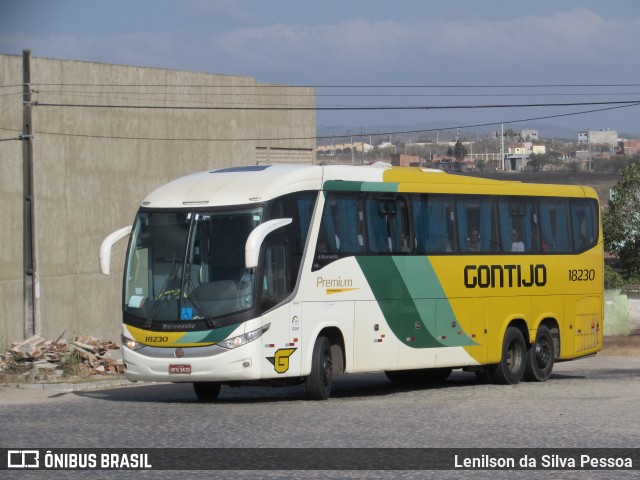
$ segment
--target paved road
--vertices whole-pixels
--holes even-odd
[[[421,388],[400,388],[390,383],[382,373],[345,376],[336,379],[332,398],[323,402],[305,401],[303,387],[274,389],[262,387],[223,388],[219,402],[211,404],[197,403],[190,384],[149,384],[101,390],[65,393],[48,390],[38,392],[0,387],[1,446],[10,448],[153,447],[442,447],[454,448],[477,447],[577,448],[600,447],[640,447],[640,357],[597,357],[556,365],[550,381],[541,384],[523,383],[513,386],[479,385],[474,375],[456,371],[444,386]],[[468,478],[502,478],[490,472],[476,472]],[[325,473],[306,473],[295,478],[327,478]],[[169,472],[155,472],[157,478],[184,478]],[[365,472],[356,473],[348,478],[372,478]],[[629,478],[629,472],[610,473],[617,478]],[[515,478],[525,474],[519,471],[503,477]],[[580,478],[589,478],[589,472],[583,472]]]

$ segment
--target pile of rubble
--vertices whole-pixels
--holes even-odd
[[[25,340],[13,342],[9,351],[5,353],[0,353],[0,374],[13,377],[28,381],[49,381],[72,377],[84,377],[107,374],[122,374],[124,370],[118,345],[111,341],[107,341],[89,336],[75,336],[70,343],[61,338],[54,340],[47,340],[39,335],[35,335]]]

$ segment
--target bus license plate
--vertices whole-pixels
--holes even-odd
[[[169,373],[172,374],[190,374],[191,372],[191,365],[187,364],[182,364],[178,365],[169,365]]]

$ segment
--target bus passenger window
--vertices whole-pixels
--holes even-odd
[[[455,250],[454,205],[453,196],[449,195],[429,194],[418,194],[412,196],[412,213],[416,247],[416,253],[447,253]]]
[[[330,192],[327,197],[322,217],[317,249],[317,253],[355,253],[364,251],[362,219],[362,202],[357,194],[345,194]]]
[[[571,250],[571,246],[569,224],[568,200],[556,198],[551,199],[545,199],[540,202],[540,224],[542,248],[551,253],[569,253]]]
[[[498,206],[500,229],[500,236],[503,252],[520,252],[527,253],[538,252],[540,249],[539,245],[538,224],[534,201],[528,197],[511,197],[509,198],[500,199]]]
[[[410,241],[409,220],[409,215],[407,203],[404,198],[398,197],[396,200],[396,214],[388,217],[389,229],[389,237],[391,241],[390,247],[392,252],[397,253],[410,253],[413,248],[412,242]]]
[[[386,253],[390,251],[390,240],[387,223],[387,217],[393,213],[395,208],[389,201],[375,194],[372,194],[367,197],[366,204],[367,241],[369,250],[374,253]]]
[[[591,199],[579,199],[571,201],[571,212],[572,234],[573,243],[575,252],[581,252],[593,247],[597,243],[598,231],[597,203]]]
[[[484,252],[488,253],[497,251],[498,241],[497,243],[496,234],[497,229],[496,224],[495,205],[493,197],[476,195],[458,195],[456,203],[456,208],[457,230],[459,241],[459,245],[461,252]]]

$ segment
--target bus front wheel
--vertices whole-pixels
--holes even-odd
[[[199,401],[208,402],[215,401],[218,397],[222,386],[218,383],[212,382],[194,382],[193,385],[194,391]]]
[[[540,325],[538,329],[535,342],[531,344],[528,350],[526,370],[525,373],[525,379],[531,381],[544,382],[550,377],[554,364],[554,348],[553,339],[550,331],[545,325]]]
[[[523,378],[527,364],[527,351],[525,339],[521,331],[515,327],[507,327],[503,341],[502,354],[501,361],[497,364],[492,366],[491,373],[494,382],[498,384],[517,384]]]
[[[317,338],[312,355],[312,362],[310,375],[307,377],[305,385],[307,398],[311,400],[325,400],[329,398],[331,390],[332,372],[332,360],[330,342],[326,337],[322,336]]]

